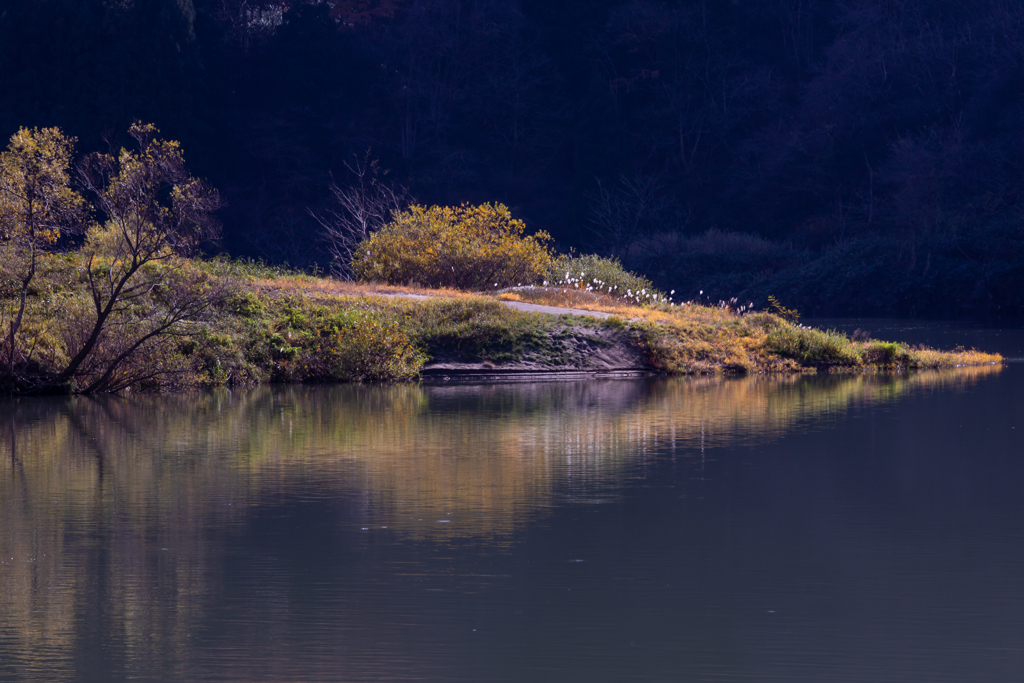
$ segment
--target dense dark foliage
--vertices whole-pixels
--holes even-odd
[[[331,210],[331,183],[350,182],[345,162],[372,153],[393,182],[424,204],[503,201],[533,229],[547,230],[561,243],[613,255],[687,297],[750,297],[761,304],[770,293],[808,313],[906,314],[1001,319],[1024,314],[1024,245],[1019,200],[1024,164],[1024,3],[1020,0],[646,0],[333,0],[309,3],[262,0],[8,0],[0,10],[0,134],[5,140],[21,126],[60,126],[86,149],[104,149],[107,138],[135,119],[152,120],[191,151],[190,165],[224,192],[225,248],[299,266],[328,262],[314,214]]]

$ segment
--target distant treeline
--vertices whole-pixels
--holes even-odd
[[[533,230],[547,230],[561,245],[618,256],[668,290],[715,300],[736,296],[763,304],[769,294],[807,314],[968,316],[996,321],[1024,317],[1024,232],[1020,204],[1024,167],[1024,0],[339,0],[7,0],[0,11],[0,138],[7,140],[20,126],[60,126],[87,150],[104,150],[135,119],[153,121],[190,151],[189,166],[223,191],[224,247],[231,252],[304,267],[329,261],[318,221],[336,202],[330,187],[362,182],[349,171],[355,159],[379,159],[380,180],[424,204],[503,202]]]

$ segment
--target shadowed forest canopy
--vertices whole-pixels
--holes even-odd
[[[802,312],[1020,318],[1024,312],[1024,238],[1020,202],[1024,165],[1024,0],[559,0],[327,0],[8,0],[0,11],[0,137],[7,139],[21,127],[60,127],[87,151],[108,149],[134,120],[153,121],[190,151],[190,167],[222,190],[225,250],[298,266],[327,265],[330,259],[316,216],[334,209],[334,187],[354,181],[346,165],[370,152],[391,183],[421,205],[502,202],[532,230],[547,230],[560,245],[612,255],[687,298],[748,298],[763,305],[770,293]]]

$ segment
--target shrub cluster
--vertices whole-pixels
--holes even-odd
[[[550,316],[523,313],[511,310],[498,301],[482,299],[463,299],[445,300],[441,299],[417,304],[415,316],[409,318],[409,335],[432,357],[457,358],[462,361],[470,362],[479,360],[499,362],[516,360],[526,353],[543,349],[552,323]]]
[[[860,366],[862,357],[854,343],[843,334],[834,330],[825,331],[796,325],[783,324],[768,333],[765,342],[766,348],[782,357],[795,359],[804,365],[837,366]]]
[[[416,205],[393,215],[393,220],[361,243],[355,251],[351,268],[355,276],[362,279],[397,284],[415,283],[430,287],[448,287],[476,291],[541,282],[553,258],[549,246],[550,236],[543,231],[527,236],[524,222],[513,218],[505,205],[487,203],[478,206],[442,207],[425,207]]]
[[[909,367],[919,364],[907,346],[896,342],[872,341],[865,345],[863,357],[865,364],[887,367]]]
[[[210,383],[248,383],[253,381],[358,382],[400,381],[415,378],[425,359],[401,327],[401,321],[394,315],[351,305],[331,306],[296,296],[279,299],[264,299],[249,293],[233,297],[226,303],[224,312],[236,322],[226,336],[211,334],[204,347],[207,354],[214,350],[214,356],[201,363]]]
[[[653,303],[666,302],[670,299],[665,293],[656,289],[650,280],[625,270],[618,259],[601,257],[597,255],[563,255],[553,260],[547,270],[545,283],[557,287],[566,287],[613,296],[638,305]]]

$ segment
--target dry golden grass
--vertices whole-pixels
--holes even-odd
[[[910,349],[910,355],[915,358],[916,363],[913,367],[930,368],[990,365],[1002,363],[1004,359],[1000,354],[987,353],[973,349],[966,350],[944,351],[929,349]]]
[[[641,329],[649,360],[656,369],[672,374],[713,374],[719,372],[799,372],[799,365],[792,361],[765,352],[764,343],[767,332],[764,327],[726,308],[701,306],[693,304],[645,306],[631,305],[615,297],[573,289],[537,289],[501,293],[499,299],[563,307],[569,307],[610,313]]]
[[[1001,364],[1003,356],[972,350],[940,351],[882,342],[853,342],[841,334],[804,328],[767,313],[741,313],[724,306],[711,307],[695,304],[635,306],[608,295],[571,288],[526,288],[499,294],[498,299],[611,313],[642,328],[649,358],[657,369],[674,374],[705,374],[724,371],[750,373],[802,372],[819,368],[838,369],[887,368],[934,368]],[[800,350],[812,346],[800,355],[784,353],[784,342],[793,342]]]
[[[552,332],[539,329],[537,320],[495,304],[497,300],[594,311],[616,316],[607,323],[633,327],[649,364],[665,374],[709,374],[724,373],[766,374],[877,369],[934,368],[1000,364],[1002,357],[973,350],[938,351],[885,342],[855,342],[838,332],[807,329],[770,313],[737,311],[727,306],[705,306],[693,303],[637,305],[623,298],[572,286],[516,288],[498,293],[472,293],[457,289],[342,281],[292,272],[274,271],[259,263],[219,262],[202,266],[222,270],[222,276],[243,290],[268,301],[297,296],[330,309],[373,311],[396,323],[418,343],[429,346],[439,339],[482,348],[499,338],[518,349],[518,339]]]
[[[262,295],[297,294],[313,299],[343,298],[352,306],[381,308],[379,297],[429,297],[432,303],[447,300],[476,301],[513,301],[612,314],[640,332],[646,358],[655,369],[670,374],[714,374],[722,372],[746,374],[812,372],[820,369],[837,370],[932,368],[999,364],[1003,357],[974,350],[938,351],[882,342],[853,342],[841,334],[800,327],[770,313],[741,313],[724,306],[710,307],[692,303],[638,306],[608,295],[571,288],[522,288],[490,296],[456,290],[348,282],[302,276],[254,279],[249,286]],[[415,317],[423,304],[407,299],[400,307],[404,317]],[[422,311],[427,317],[434,317],[429,304]],[[503,316],[499,309],[488,314]]]
[[[501,300],[524,302],[556,307],[573,308],[609,313],[620,316],[625,320],[645,321],[655,323],[670,323],[681,319],[710,324],[720,324],[737,317],[731,310],[714,307],[709,307],[686,303],[675,306],[662,305],[650,307],[631,304],[613,296],[571,288],[526,288],[499,293],[496,297]]]

